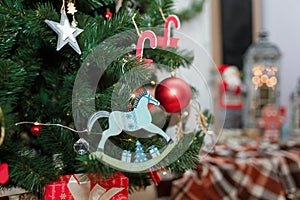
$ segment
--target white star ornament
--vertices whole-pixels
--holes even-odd
[[[48,20],[45,20],[45,21],[58,35],[57,49],[55,50],[59,51],[64,45],[68,44],[79,54],[81,54],[81,51],[79,46],[76,40],[76,38],[83,30],[78,28],[71,25],[64,11],[62,11],[61,16],[60,23]]]

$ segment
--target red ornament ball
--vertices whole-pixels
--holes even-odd
[[[31,133],[36,136],[41,132],[41,125],[35,125],[31,127]]]
[[[113,14],[109,11],[107,11],[104,13],[104,17],[107,19],[108,19],[112,18]]]
[[[189,85],[183,80],[179,78],[175,77],[171,77],[164,80],[160,83],[157,86],[155,92],[155,98],[157,99],[167,112],[172,113],[176,113],[181,111],[189,104],[191,97],[191,90]]]

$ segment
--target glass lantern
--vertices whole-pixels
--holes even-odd
[[[244,81],[246,93],[243,114],[243,127],[246,129],[258,129],[257,121],[261,116],[261,111],[263,107],[267,104],[271,104],[279,107],[279,70],[281,54],[279,48],[268,40],[268,36],[266,32],[260,32],[258,42],[251,45],[247,50],[244,59]]]
[[[293,136],[297,136],[298,139],[300,136],[300,78],[298,79],[298,83],[296,87],[296,88],[291,95],[290,102],[290,111],[291,115],[290,122],[291,133]]]

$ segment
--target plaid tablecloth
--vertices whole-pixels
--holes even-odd
[[[213,154],[209,154],[203,157],[201,163],[197,169],[188,172],[180,179],[173,182],[171,199],[178,200],[248,200],[276,200],[293,199],[296,192],[300,187],[300,149],[294,148],[289,148],[273,150],[264,150],[253,147],[242,147],[238,149],[232,149],[225,145],[221,147],[217,147],[219,150],[223,148],[224,151],[221,156],[218,152]]]

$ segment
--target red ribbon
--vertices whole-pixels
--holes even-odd
[[[5,184],[9,179],[9,171],[8,164],[6,163],[2,163],[4,164],[0,164],[0,184]]]

